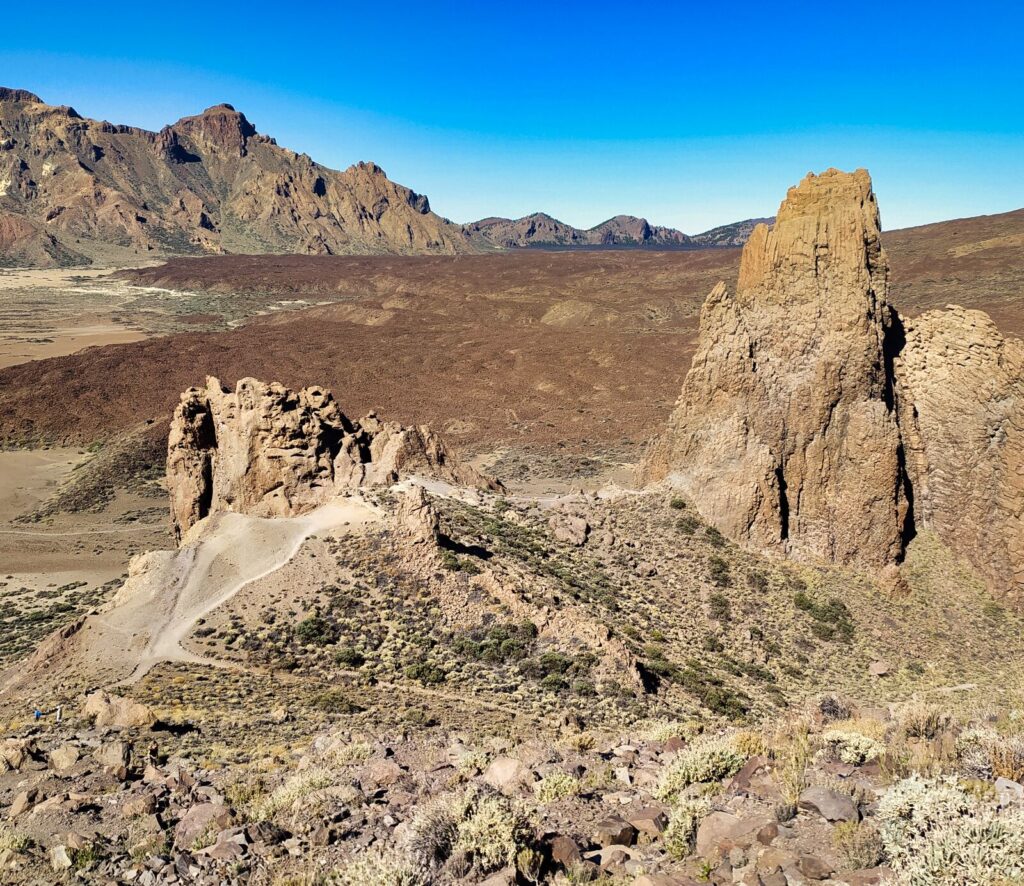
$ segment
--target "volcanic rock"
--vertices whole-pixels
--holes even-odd
[[[409,428],[380,420],[372,413],[360,422],[352,422],[342,414],[330,392],[316,386],[294,392],[277,383],[268,384],[249,378],[241,379],[232,393],[215,378],[208,378],[205,388],[192,388],[185,392],[173,417],[168,442],[167,475],[173,524],[178,538],[199,520],[217,511],[232,511],[258,516],[289,516],[307,512],[340,493],[364,486],[390,485],[403,476],[420,473],[455,484],[497,489],[501,486],[455,459],[440,438],[427,426]]]
[[[913,486],[915,526],[933,531],[947,544],[971,562],[994,590],[1019,604],[1024,596],[1024,342],[1003,337],[986,313],[951,305],[947,310],[929,311],[906,323],[906,343],[896,363],[902,432],[907,452],[907,469]]]
[[[908,502],[894,399],[891,357],[898,344],[887,300],[888,263],[881,245],[878,212],[868,173],[831,171],[806,177],[783,201],[773,228],[757,225],[744,249],[736,294],[718,284],[702,307],[698,347],[667,431],[653,444],[641,469],[647,484],[667,478],[695,503],[702,516],[738,542],[803,558],[881,566],[897,561],[902,555]]]
[[[460,227],[431,212],[427,198],[393,182],[373,163],[358,163],[341,172],[319,165],[307,156],[280,147],[231,106],[223,103],[155,132],[83,118],[71,108],[51,106],[25,90],[0,88],[0,264],[51,266],[87,263],[94,257],[224,252],[331,254],[422,253],[456,254],[475,251],[469,237]]]

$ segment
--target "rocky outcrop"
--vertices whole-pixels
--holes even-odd
[[[907,470],[913,486],[916,526],[930,529],[970,561],[995,590],[1018,604],[1024,601],[1024,343],[1016,339],[1004,339],[986,313],[950,305],[947,310],[929,311],[906,323],[906,343],[896,363],[902,428],[907,454]]]
[[[894,320],[886,301],[888,265],[880,240],[878,212],[868,173],[831,171],[809,176],[782,202],[774,228],[757,225],[744,249],[736,294],[719,283],[702,308],[698,348],[667,432],[652,446],[641,471],[647,483],[668,477],[693,500],[701,514],[738,542],[795,556],[881,566],[897,561],[902,554],[908,506],[901,440],[897,421],[890,354],[895,345]]]
[[[216,511],[232,511],[258,516],[290,516],[306,512],[340,493],[366,486],[390,485],[409,473],[425,475],[459,485],[498,489],[500,485],[459,462],[429,427],[406,427],[379,419],[372,413],[358,423],[344,417],[330,393],[316,386],[294,392],[277,383],[268,384],[249,378],[239,380],[234,391],[224,389],[218,379],[209,378],[205,387],[186,390],[172,420],[168,443],[167,476],[173,525],[178,538],[199,520]]]
[[[795,556],[889,568],[883,575],[894,589],[901,583],[893,570],[917,529],[926,528],[972,563],[996,593],[1020,604],[1024,592],[1024,342],[1004,339],[986,313],[953,306],[904,321],[887,305],[888,265],[880,239],[878,213],[868,173],[830,170],[791,189],[773,227],[757,226],[744,249],[736,294],[719,283],[703,305],[698,348],[667,431],[651,447],[641,468],[647,483],[668,479],[691,498],[701,514],[739,543]]]
[[[413,253],[456,254],[475,250],[463,229],[431,212],[427,198],[393,182],[373,163],[359,163],[339,172],[279,146],[230,105],[220,104],[154,132],[82,118],[73,108],[49,106],[27,91],[0,88],[0,264],[49,266],[88,263],[92,258],[128,260],[139,254],[157,255],[210,252],[336,254]],[[4,218],[22,219],[19,228]]]

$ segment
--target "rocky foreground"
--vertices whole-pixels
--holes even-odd
[[[619,883],[646,886],[833,884],[1017,883],[1024,870],[1024,741],[1013,719],[991,718],[961,724],[934,705],[851,709],[833,696],[764,729],[722,731],[693,722],[646,722],[619,733],[591,733],[568,721],[559,734],[518,741],[441,730],[361,733],[337,724],[289,746],[259,750],[239,740],[237,765],[211,767],[181,749],[173,731],[143,705],[100,692],[60,725],[25,726],[0,746],[0,868],[7,883],[27,883],[72,878],[93,882],[153,884],[329,883],[374,886],[429,884]],[[291,716],[285,705],[263,717],[284,724]]]

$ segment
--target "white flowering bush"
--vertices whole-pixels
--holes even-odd
[[[690,797],[680,799],[671,810],[668,826],[663,836],[666,851],[677,860],[683,860],[693,851],[696,832],[701,820],[710,813],[712,807],[709,797]]]
[[[735,774],[748,759],[736,749],[730,736],[711,737],[696,741],[682,751],[663,773],[656,791],[656,796],[663,801],[673,802],[677,800],[682,791],[693,784],[717,781]]]
[[[534,792],[537,799],[541,804],[551,803],[561,799],[579,794],[581,787],[580,779],[560,770],[555,770],[542,778],[534,784]]]
[[[377,850],[370,850],[359,855],[335,871],[326,880],[334,886],[426,886],[430,881],[425,871],[407,858],[397,853]]]
[[[999,815],[993,807],[967,792],[955,776],[932,780],[915,775],[894,785],[880,801],[877,816],[884,849],[895,874],[895,883],[905,886],[983,886],[1000,882],[1020,882],[1024,876],[1024,815],[1020,811]]]
[[[496,792],[473,787],[464,792],[440,798],[422,806],[411,822],[408,839],[409,854],[421,867],[431,870],[441,867],[456,850],[467,851],[478,873],[488,873],[515,862],[518,854],[529,845],[533,835],[533,828],[527,816],[516,802]]]
[[[848,764],[861,765],[876,759],[883,755],[885,751],[885,746],[875,739],[855,731],[836,729],[831,729],[824,732],[821,737],[825,752],[832,758]]]

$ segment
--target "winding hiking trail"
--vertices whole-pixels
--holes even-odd
[[[116,597],[103,608],[86,616],[73,631],[47,639],[24,666],[8,677],[0,692],[10,691],[29,684],[40,673],[87,676],[94,684],[121,687],[136,683],[162,662],[187,662],[234,668],[232,663],[204,658],[183,648],[182,643],[200,619],[228,601],[244,587],[271,574],[290,562],[310,536],[328,531],[336,535],[355,531],[382,518],[380,511],[360,498],[339,498],[299,517],[261,518],[226,512],[213,516],[198,537],[176,551],[158,551],[145,555]]]

